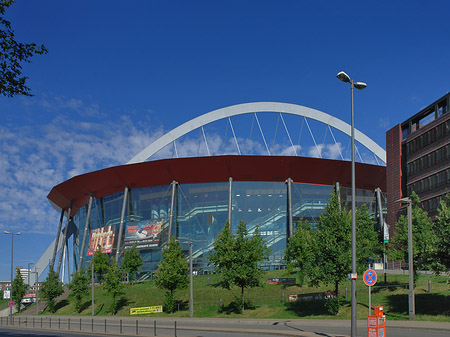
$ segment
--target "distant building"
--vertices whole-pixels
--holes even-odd
[[[386,172],[387,182],[387,222],[391,228],[391,235],[398,216],[399,211],[402,206],[396,200],[411,195],[414,190],[419,195],[423,209],[427,211],[432,219],[436,218],[439,201],[450,189],[450,134],[449,93],[431,104],[407,120],[387,131],[386,138],[387,168]]]
[[[4,290],[9,290],[11,286],[11,282],[8,280],[4,281],[0,281],[1,292],[3,293]]]

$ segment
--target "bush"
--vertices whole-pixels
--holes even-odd
[[[340,306],[340,302],[338,297],[336,296],[332,297],[330,297],[326,300],[325,305],[326,309],[328,310],[329,314],[333,315],[337,315],[339,314]]]

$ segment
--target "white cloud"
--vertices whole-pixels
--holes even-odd
[[[24,125],[13,128],[0,126],[0,186],[2,193],[0,197],[0,228],[9,228],[13,225],[16,230],[25,230],[29,232],[54,234],[59,216],[46,199],[52,187],[68,179],[73,176],[115,165],[124,164],[147,145],[163,134],[163,130],[137,130],[130,119],[125,116],[116,122],[106,121],[94,121],[79,116],[88,116],[90,111],[100,115],[95,105],[85,106],[81,100],[75,99],[64,100],[60,98],[52,99],[47,98],[39,104],[50,110],[58,108],[63,109],[62,113],[46,124],[40,125]],[[76,121],[63,116],[66,110],[77,110]]]

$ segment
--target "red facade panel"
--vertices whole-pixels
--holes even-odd
[[[231,176],[234,181],[251,181],[284,182],[287,178],[291,178],[297,183],[302,183],[324,185],[333,185],[338,181],[342,187],[351,187],[351,163],[346,161],[302,157],[272,156],[215,156],[207,157],[168,159],[113,167],[89,173],[74,177],[54,187],[48,195],[48,199],[58,207],[67,209],[71,200],[73,201],[72,216],[88,202],[90,193],[99,198],[119,192],[121,192],[127,185],[130,189],[151,186],[168,185],[174,180],[181,184],[193,183],[226,182]],[[356,163],[356,188],[372,190],[379,187],[386,192],[386,167]]]
[[[390,227],[390,236],[393,235],[395,228],[395,223],[397,219],[397,214],[401,205],[395,202],[401,198],[402,198],[402,169],[401,165],[402,161],[402,131],[401,126],[399,123],[398,125],[389,130],[386,134],[387,165],[386,169],[387,195],[387,217],[386,221]]]

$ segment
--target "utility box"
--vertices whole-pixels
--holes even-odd
[[[377,306],[379,307],[375,307],[375,315],[373,316],[368,316],[367,326],[368,328],[368,337],[386,337],[386,318],[383,311],[383,307],[381,306]]]

